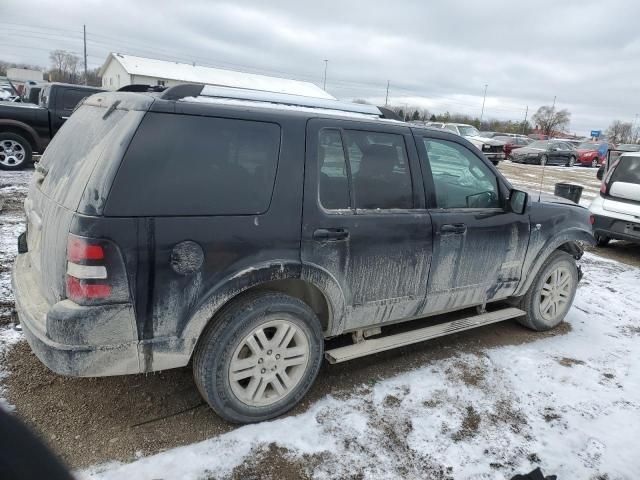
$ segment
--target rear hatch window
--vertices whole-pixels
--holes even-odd
[[[603,208],[610,211],[633,215],[638,215],[640,202],[640,157],[634,156],[622,156],[609,174],[606,180],[608,194],[603,203]]]

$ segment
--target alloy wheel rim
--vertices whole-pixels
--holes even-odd
[[[546,278],[542,286],[539,297],[539,310],[542,317],[547,321],[553,321],[565,313],[568,308],[571,297],[573,286],[573,278],[568,268],[560,266],[549,273]]]
[[[21,164],[24,160],[26,156],[26,152],[22,144],[14,140],[2,140],[0,143],[0,164],[7,166],[16,166]]]
[[[598,166],[598,162],[597,159],[593,159],[591,164],[594,168]]]
[[[304,331],[292,321],[285,319],[276,319],[258,326],[242,339],[233,354],[229,366],[229,380],[232,392],[240,402],[253,407],[267,406],[277,402],[292,393],[302,380],[309,361],[310,342]]]

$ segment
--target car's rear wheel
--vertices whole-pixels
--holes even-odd
[[[591,167],[593,168],[597,168],[598,166],[598,158],[594,158],[591,163]]]
[[[576,161],[576,157],[574,156],[570,156],[567,165],[568,167],[572,167],[574,166]]]
[[[552,329],[562,322],[572,304],[578,284],[578,271],[575,260],[569,253],[557,250],[549,256],[538,273],[527,293],[520,302],[520,307],[526,312],[526,316],[518,318],[521,324],[536,331],[544,331]]]
[[[9,170],[18,170],[26,167],[32,160],[32,149],[30,143],[20,135],[12,133],[0,133],[0,169]]]
[[[539,163],[541,166],[545,166],[547,164],[548,158],[546,155],[542,155],[540,158]]]
[[[594,236],[596,241],[596,245],[599,247],[606,247],[609,243],[611,239],[609,237],[596,233]]]
[[[323,352],[323,336],[319,320],[311,308],[298,299],[277,292],[268,292],[245,297],[225,308],[203,335],[194,356],[194,377],[201,394],[213,409],[226,420],[237,423],[246,423],[262,421],[281,415],[295,406],[306,393],[314,381],[321,365]]]

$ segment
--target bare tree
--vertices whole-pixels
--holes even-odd
[[[78,56],[70,52],[63,50],[55,50],[50,52],[49,56],[52,67],[49,73],[53,81],[59,81],[73,83],[78,80],[77,70],[80,59]]]
[[[571,115],[569,111],[565,109],[557,111],[553,106],[541,106],[532,117],[533,120],[539,127],[545,135],[550,135],[554,132],[563,131],[569,126]]]
[[[631,122],[623,122],[619,120],[614,120],[606,130],[606,134],[609,140],[614,143],[632,143],[636,140],[637,134],[634,130],[633,126]]]

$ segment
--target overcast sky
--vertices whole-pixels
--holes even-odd
[[[82,25],[87,24],[89,67],[101,66],[109,51],[229,68],[306,80],[322,85],[324,60],[328,58],[327,91],[342,99],[364,98],[384,103],[386,84],[390,81],[390,104],[419,104],[437,113],[446,111],[480,115],[484,85],[488,84],[484,118],[523,120],[527,104],[530,116],[542,104],[555,104],[572,112],[571,131],[587,135],[591,129],[605,129],[614,118],[632,122],[640,111],[640,2],[636,0],[537,0],[533,2],[452,0],[376,2],[368,1],[307,2],[298,0],[217,2],[213,1],[83,0],[0,0],[0,60],[48,65],[48,51],[59,48],[82,54]]]

